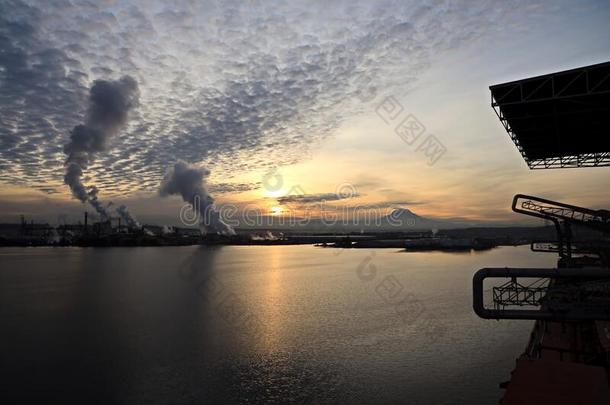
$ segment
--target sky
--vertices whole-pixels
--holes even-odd
[[[90,92],[96,81],[117,82],[128,75],[137,85],[137,100],[111,129],[109,136],[83,166],[82,181],[86,187],[95,186],[102,204],[126,205],[141,222],[177,224],[183,203],[179,196],[166,196],[159,192],[165,173],[180,160],[206,171],[207,190],[218,205],[231,204],[239,208],[254,207],[271,214],[314,212],[321,200],[334,207],[372,206],[384,211],[403,207],[425,217],[503,224],[521,221],[509,208],[513,194],[527,193],[597,208],[608,208],[610,168],[589,168],[530,171],[490,107],[489,85],[610,60],[610,1],[602,1],[215,1],[34,1],[0,0],[0,221],[17,222],[20,214],[51,222],[79,217],[85,208],[64,182],[67,159],[66,148],[76,127],[90,122]]]

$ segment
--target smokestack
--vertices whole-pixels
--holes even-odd
[[[88,228],[87,230],[88,224],[88,213],[86,210],[84,213],[84,229],[86,234],[88,230]]]
[[[118,221],[118,231],[120,234],[121,228],[121,219],[119,216]]]

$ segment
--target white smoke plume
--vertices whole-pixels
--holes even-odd
[[[98,200],[98,189],[94,186],[90,187],[88,192],[81,179],[84,171],[94,161],[96,153],[106,150],[110,141],[126,123],[129,111],[138,104],[139,92],[137,81],[129,76],[123,76],[120,80],[114,81],[96,80],[90,89],[88,110],[84,124],[76,125],[71,132],[69,141],[63,149],[66,155],[64,183],[70,187],[72,194],[82,202],[89,202],[103,219],[109,218],[107,210]]]
[[[176,195],[180,195],[184,202],[188,203],[192,206],[193,210],[199,214],[201,219],[201,223],[206,232],[216,233],[226,235],[234,235],[235,232],[232,227],[225,223],[213,206],[214,200],[209,194],[206,188],[206,179],[210,173],[207,169],[197,167],[189,164],[179,159],[167,172],[162,181],[159,192],[161,196]]]
[[[90,204],[103,219],[107,219],[109,217],[108,215],[107,208],[102,205],[98,198],[98,188],[92,185],[87,193],[87,197]],[[85,189],[82,185],[79,180],[79,191],[80,193],[80,188]],[[109,203],[110,206],[113,203]]]
[[[118,207],[117,206],[116,211],[119,215],[125,222],[128,227],[133,228],[141,228],[141,225],[137,220],[131,213],[125,205],[122,205]]]

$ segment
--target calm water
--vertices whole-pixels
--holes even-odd
[[[471,311],[471,276],[476,269],[486,266],[553,266],[553,255],[532,254],[527,247],[504,247],[481,253],[403,253],[391,249],[351,250],[322,249],[310,246],[228,247],[104,248],[0,248],[0,374],[1,397],[17,399],[52,398],[87,402],[156,403],[270,402],[291,400],[301,402],[396,402],[412,404],[496,404],[501,392],[497,383],[506,380],[527,340],[532,323],[481,321]]]

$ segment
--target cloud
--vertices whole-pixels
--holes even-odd
[[[217,193],[221,194],[228,193],[240,193],[253,190],[260,188],[261,184],[260,182],[255,182],[253,183],[215,183],[208,186],[209,191],[212,193]]]
[[[58,191],[54,188],[40,187],[39,190],[47,194],[56,194],[60,192]]]
[[[278,204],[283,205],[294,203],[299,204],[308,204],[321,202],[328,201],[335,201],[348,199],[357,197],[360,195],[356,193],[348,195],[342,195],[339,193],[321,193],[319,194],[289,195],[276,198]]]
[[[387,89],[408,91],[440,52],[466,44],[490,31],[521,22],[526,11],[510,2],[496,3],[459,1],[453,2],[349,2],[243,2],[140,1],[95,3],[87,1],[27,3],[19,0],[0,0],[0,181],[26,186],[42,182],[56,188],[61,187],[62,148],[70,135],[70,130],[82,120],[89,88],[95,80],[116,80],[125,75],[133,76],[140,86],[140,107],[120,135],[120,142],[108,145],[109,150],[86,169],[102,193],[120,197],[138,191],[154,191],[168,164],[179,159],[209,167],[216,178],[227,182],[247,170],[297,162],[308,157],[308,150],[328,137],[348,118],[374,108],[370,100]],[[544,13],[544,7],[526,13]]]

